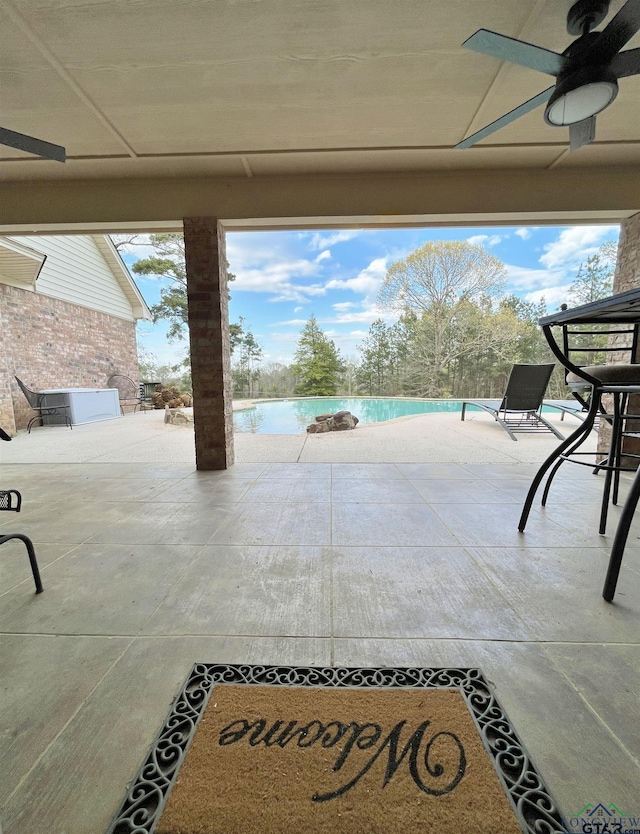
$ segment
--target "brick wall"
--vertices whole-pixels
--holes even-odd
[[[232,385],[230,365],[227,271],[224,229],[215,218],[183,218],[185,245],[192,382],[194,398],[196,465],[199,470],[225,469],[234,463]]]
[[[22,289],[0,284],[0,425],[13,435],[18,428],[24,428],[33,413],[13,377],[19,376],[27,386],[34,389],[65,387],[106,387],[108,377],[115,373],[125,374],[137,382],[138,376],[135,323]]]

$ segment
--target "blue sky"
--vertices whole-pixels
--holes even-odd
[[[580,265],[606,241],[618,239],[618,225],[552,226],[321,231],[241,232],[227,234],[227,255],[231,270],[238,277],[231,285],[230,320],[236,322],[241,315],[263,349],[265,362],[291,363],[300,331],[311,314],[315,314],[322,329],[334,341],[344,357],[358,358],[357,345],[361,343],[373,321],[379,317],[391,324],[396,316],[378,308],[376,301],[378,290],[391,263],[404,257],[427,241],[459,239],[481,244],[505,264],[508,276],[507,290],[524,299],[537,301],[544,296],[551,311],[567,299],[567,293]],[[165,324],[139,323],[139,345],[155,355],[161,363],[177,362],[184,352],[184,344],[167,344]],[[150,305],[159,299],[160,280],[134,275],[146,302]],[[129,265],[135,258],[125,253],[124,258]],[[137,249],[136,256],[141,257],[147,253]]]

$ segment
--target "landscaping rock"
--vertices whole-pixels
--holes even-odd
[[[171,408],[168,403],[165,407],[165,415],[164,420],[165,424],[169,424],[187,427],[193,426],[193,414],[187,414],[179,408]]]
[[[341,411],[331,415],[321,415],[316,417],[316,423],[311,424],[306,428],[307,433],[322,433],[330,431],[341,431],[354,429],[360,420],[348,411]]]

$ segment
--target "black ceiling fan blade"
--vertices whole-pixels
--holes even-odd
[[[595,137],[596,119],[594,115],[579,122],[571,124],[569,128],[570,148],[572,152],[577,150],[581,147],[594,141]]]
[[[556,87],[552,86],[490,124],[473,134],[454,146],[455,149],[461,149],[468,148],[487,136],[493,133],[531,111],[537,107],[547,102]]]
[[[22,150],[35,155],[56,161],[65,162],[66,158],[66,151],[64,147],[4,128],[0,128],[0,143],[19,150]]]
[[[628,0],[604,29],[599,34],[592,44],[581,57],[581,62],[599,64],[608,64],[626,44],[640,29],[640,0]]]
[[[613,59],[610,65],[611,69],[617,78],[632,76],[640,73],[640,48],[636,48],[617,54]]]
[[[484,29],[480,29],[464,42],[462,46],[477,52],[548,74],[554,77],[570,63],[570,59],[552,51]]]

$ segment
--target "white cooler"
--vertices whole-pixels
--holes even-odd
[[[82,388],[62,388],[58,389],[44,389],[38,393],[45,395],[42,405],[68,405],[70,418],[73,425],[89,423],[97,421],[116,418],[121,416],[118,390],[114,388],[104,389]],[[59,416],[52,415],[43,419],[44,425],[65,425],[64,419]]]

